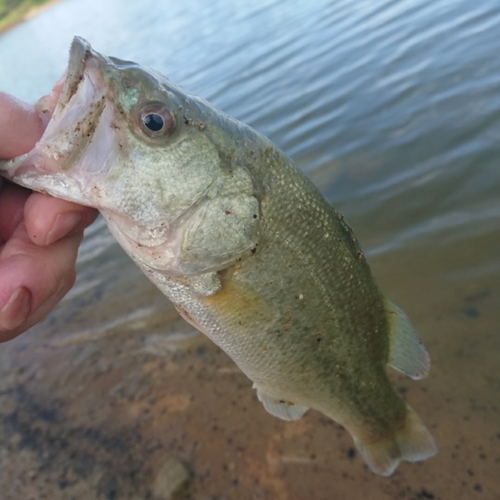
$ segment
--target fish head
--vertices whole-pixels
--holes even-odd
[[[0,173],[15,182],[31,189],[99,209],[117,240],[138,263],[151,268],[176,274],[194,274],[218,269],[235,260],[254,243],[257,226],[255,222],[244,224],[244,229],[231,227],[226,232],[214,214],[230,200],[236,201],[235,213],[246,212],[259,213],[252,180],[244,168],[234,169],[223,153],[233,146],[227,144],[227,121],[219,117],[220,112],[201,99],[188,93],[161,75],[135,63],[101,55],[81,38],[75,37],[71,47],[68,68],[62,84],[37,104],[39,108],[51,115],[46,131],[33,150],[8,162],[0,163]],[[206,224],[219,226],[224,234],[207,231]],[[233,207],[224,207],[225,212],[233,213]]]

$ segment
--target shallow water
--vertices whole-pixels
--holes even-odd
[[[0,347],[0,495],[2,499],[158,498],[162,467],[172,457],[181,460],[191,471],[188,493],[194,499],[444,499],[500,499],[500,162],[500,4],[495,0],[478,2],[435,0],[403,0],[286,2],[272,1],[243,2],[190,0],[163,2],[65,0],[0,37],[0,89],[32,102],[48,91],[64,69],[72,35],[82,35],[100,52],[151,66],[263,133],[288,153],[347,218],[363,246],[380,287],[408,313],[431,354],[431,376],[417,383],[394,374],[395,386],[434,431],[440,454],[421,464],[402,464],[391,478],[378,478],[367,470],[345,431],[313,410],[298,422],[286,423],[269,416],[257,400],[249,382],[223,353],[181,320],[171,306],[123,253],[99,220],[89,231],[80,251],[78,284],[45,322],[19,338]]]

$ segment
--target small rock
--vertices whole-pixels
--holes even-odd
[[[160,467],[153,485],[153,495],[159,500],[170,500],[187,489],[190,479],[190,475],[188,470],[182,462],[175,458],[170,458]]]
[[[100,479],[98,486],[98,497],[101,499],[110,500],[114,500],[117,496],[118,487],[118,483],[115,477],[110,475],[105,475]]]

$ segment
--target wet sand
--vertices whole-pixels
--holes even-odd
[[[494,233],[467,244],[397,252],[370,259],[380,286],[402,306],[413,320],[432,357],[431,375],[418,383],[392,371],[395,388],[413,406],[434,433],[440,449],[437,456],[422,463],[400,465],[391,478],[376,477],[365,466],[346,431],[314,410],[297,422],[283,422],[267,414],[257,400],[250,382],[223,352],[181,320],[165,299],[147,282],[140,280],[144,303],[156,304],[154,313],[101,333],[65,334],[57,312],[42,326],[7,344],[0,351],[2,445],[0,487],[3,499],[169,499],[160,486],[169,463],[183,464],[189,474],[189,484],[177,498],[258,500],[403,499],[496,499],[500,490],[500,424],[498,400],[500,389],[498,366],[500,312],[497,305],[500,288],[499,272],[474,273],[470,263],[494,264],[498,254],[498,239]],[[115,311],[76,302],[65,311],[80,307],[66,328],[76,331],[90,314],[96,323],[105,322],[134,305],[123,299]],[[132,263],[121,267],[136,278]]]

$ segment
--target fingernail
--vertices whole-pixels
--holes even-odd
[[[79,225],[82,220],[83,216],[80,212],[73,211],[59,214],[56,219],[51,229],[48,233],[46,239],[45,244],[49,245],[65,236]]]
[[[0,330],[12,330],[25,322],[29,315],[31,310],[31,295],[28,289],[24,287],[20,287],[14,292],[9,300],[0,311]]]

